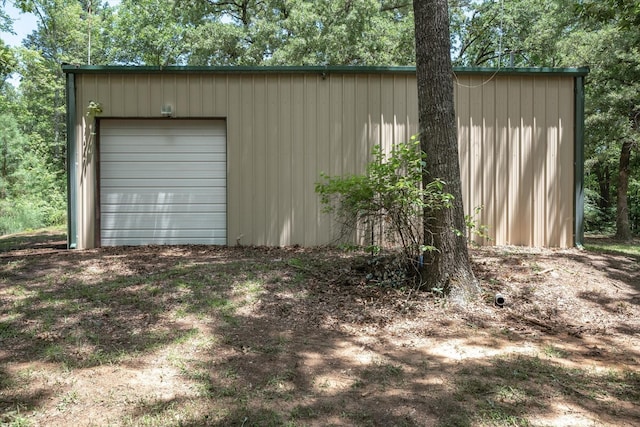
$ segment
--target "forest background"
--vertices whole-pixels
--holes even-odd
[[[36,17],[36,27],[18,46],[10,46],[0,37],[0,235],[66,223],[66,142],[65,87],[61,64],[183,65],[202,66],[233,65],[365,65],[388,66],[416,64],[412,2],[405,0],[128,0],[116,1],[80,0],[0,0],[0,35],[14,32],[14,22],[7,10],[9,5]],[[608,234],[627,240],[640,231],[640,0],[450,0],[451,57],[456,66],[501,67],[591,67],[586,81],[585,152],[585,231]]]

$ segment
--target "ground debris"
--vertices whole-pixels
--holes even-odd
[[[342,251],[337,248],[165,246],[52,252],[44,246],[21,246],[21,250],[3,253],[0,265],[0,414],[0,424],[64,425],[329,425],[496,425],[496,419],[516,425],[534,425],[543,413],[545,425],[632,425],[640,416],[637,406],[640,312],[637,265],[627,257],[583,251],[488,247],[470,249],[474,271],[483,289],[483,296],[463,309],[438,296],[406,284],[401,262],[391,256]],[[493,305],[496,293],[506,296],[503,309]]]

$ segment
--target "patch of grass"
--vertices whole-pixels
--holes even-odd
[[[270,340],[264,344],[256,346],[256,351],[260,352],[264,354],[270,354],[274,355],[283,353],[286,350],[287,340],[285,337],[280,336],[274,340]]]
[[[612,394],[619,398],[619,399],[631,402],[640,402],[640,372],[634,371],[628,371],[620,372],[612,371],[607,378],[607,383],[612,389]]]
[[[569,354],[569,353],[555,346],[551,345],[546,345],[543,349],[544,354],[548,357],[555,358],[567,358]]]
[[[287,261],[287,263],[289,266],[303,270],[309,269],[305,262],[298,258],[292,258]]]
[[[15,408],[11,408],[0,414],[0,426],[5,427],[29,427],[33,425],[32,421],[23,415],[23,409],[21,405],[16,405]]]
[[[547,399],[555,397],[569,398],[583,403],[589,401],[593,403],[607,401],[612,397],[633,402],[640,400],[640,376],[635,372],[624,372],[612,371],[604,374],[586,369],[568,368],[556,364],[549,360],[519,355],[515,357],[503,358],[494,358],[489,366],[470,368],[463,368],[458,371],[454,396],[458,401],[463,401],[465,406],[474,416],[468,425],[529,426],[531,422],[529,415],[545,407]],[[554,346],[547,346],[543,350],[546,355],[553,358],[566,357],[566,353]],[[603,405],[601,410],[611,413],[616,411],[615,406]],[[455,425],[446,421],[443,425]]]
[[[91,353],[85,361],[80,361],[76,364],[80,367],[83,366],[92,366],[113,365],[118,363],[128,358],[134,357],[137,353],[133,351],[127,351],[123,349],[117,349],[109,352],[98,349]]]
[[[517,412],[517,408],[515,408],[511,405],[500,404],[490,400],[489,400],[482,404],[480,409],[476,416],[477,420],[483,423],[489,423],[490,425],[499,426],[529,427],[531,424],[527,419],[516,414],[513,412]]]
[[[66,361],[67,357],[66,356],[64,347],[61,344],[53,343],[48,345],[44,348],[42,352],[45,360],[53,362],[58,362],[62,363]]]
[[[298,405],[291,410],[289,415],[291,419],[295,420],[299,420],[310,419],[318,418],[319,414],[317,411],[312,408]]]
[[[11,234],[0,236],[0,252],[11,250],[20,249],[27,247],[36,247],[39,245],[46,244],[52,241],[64,241],[66,246],[66,242],[67,238],[66,233],[66,226],[56,226],[37,230],[39,231],[30,231]]]
[[[7,321],[0,321],[0,341],[4,341],[10,339],[14,339],[21,335],[26,338],[26,334],[19,332],[15,326],[14,323],[16,315],[14,315]]]
[[[341,414],[341,418],[345,418],[359,426],[374,426],[376,420],[374,415],[364,410],[354,410],[350,411],[343,411]]]
[[[457,383],[457,389],[455,395],[456,399],[463,401],[469,396],[480,397],[488,394],[492,392],[494,388],[493,382],[488,379],[472,377],[462,377]]]
[[[226,417],[217,425],[251,427],[280,427],[288,425],[279,413],[271,409],[259,407],[257,408],[251,408],[246,407],[238,409]]]
[[[66,411],[69,407],[78,403],[78,393],[74,390],[65,394],[61,397],[59,402],[56,406],[57,410],[62,412]]]
[[[471,427],[471,419],[464,409],[463,411],[462,408],[458,408],[462,410],[448,411],[440,418],[438,423],[438,427]]]
[[[282,387],[284,383],[291,381],[295,376],[295,372],[292,370],[285,370],[285,371],[274,375],[270,377],[267,381],[267,385],[271,387]]]
[[[209,398],[213,397],[213,391],[215,390],[215,386],[211,377],[208,371],[202,370],[194,370],[189,371],[186,367],[181,369],[183,375],[187,378],[197,383],[196,388],[200,397],[204,397]]]
[[[526,403],[526,401],[529,397],[525,391],[521,389],[508,386],[502,386],[495,390],[495,395],[497,400],[508,403],[513,404],[517,404]]]
[[[589,251],[610,254],[620,254],[629,255],[637,257],[640,257],[640,245],[637,239],[631,242],[621,242],[610,239],[588,239],[588,243],[584,244],[584,248]]]
[[[181,413],[184,408],[180,408],[176,401],[172,400],[167,401],[155,398],[142,398],[137,403],[137,411],[140,415],[136,417],[127,417],[121,421],[123,425],[145,426],[181,425],[178,421],[181,417]]]
[[[361,387],[367,384],[376,384],[383,388],[393,383],[401,382],[404,378],[404,370],[402,366],[384,362],[377,361],[362,371],[360,379],[355,381],[353,387]]]
[[[211,308],[216,309],[223,313],[228,313],[233,311],[233,305],[231,301],[225,298],[222,298],[214,295],[206,300],[205,303],[207,305]]]

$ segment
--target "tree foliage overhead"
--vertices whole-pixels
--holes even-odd
[[[553,47],[569,33],[575,20],[571,5],[574,0],[514,0],[504,1],[486,0],[460,2],[452,11],[452,40],[454,48],[452,53],[455,64],[464,66],[523,67],[549,67],[560,66],[562,62],[562,54]]]
[[[377,0],[181,0],[170,1],[162,0],[125,0],[119,5],[114,31],[115,36],[129,41],[116,50],[113,59],[123,63],[159,65],[336,65],[409,64],[413,62],[412,13],[409,7],[392,8]]]
[[[9,46],[5,44],[3,40],[0,37],[0,88],[7,77],[13,70],[16,64],[15,58]],[[6,32],[13,33],[12,22],[11,18],[6,13],[4,10],[0,9],[0,32]]]
[[[154,65],[163,66],[180,64],[184,63],[184,58],[190,47],[185,39],[188,28],[183,23],[180,15],[181,11],[172,1],[160,0],[123,0],[119,6],[117,15],[115,16],[112,37],[117,40],[126,41],[125,44],[114,43],[111,48],[111,61],[129,65]]]

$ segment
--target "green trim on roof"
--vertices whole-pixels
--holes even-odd
[[[113,65],[100,66],[92,65],[79,65],[63,64],[62,69],[64,73],[81,74],[144,74],[171,73],[238,74],[254,74],[258,73],[271,74],[277,73],[284,74],[316,73],[325,74],[331,73],[344,74],[415,74],[415,66],[394,66],[390,67],[380,66],[210,66],[169,66],[165,67],[153,66],[135,66]],[[581,76],[587,75],[589,71],[588,67],[574,68],[496,68],[474,67],[454,67],[454,74],[510,75],[515,74],[519,75],[540,74],[550,75]]]
[[[507,68],[468,67],[454,67],[454,74],[478,74],[491,75],[495,74],[502,75],[534,75],[538,74],[551,75],[576,76],[586,76],[590,71],[588,67],[568,68],[533,67]]]

